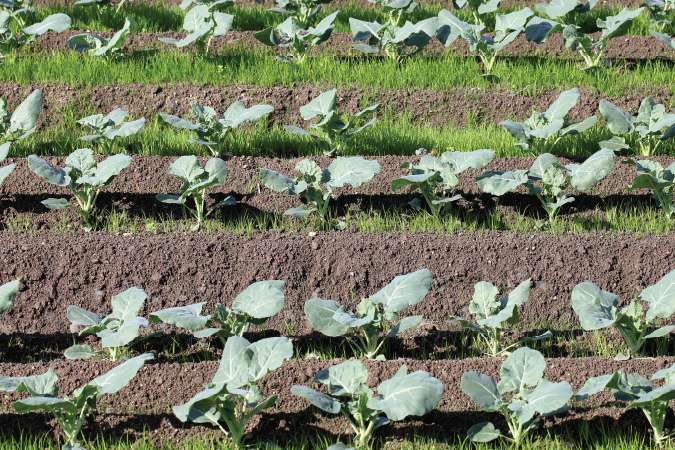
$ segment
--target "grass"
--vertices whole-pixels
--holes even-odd
[[[208,84],[224,86],[240,83],[263,87],[279,85],[291,88],[302,82],[311,82],[326,86],[343,88],[347,86],[353,89],[360,87],[402,89],[413,87],[424,89],[446,90],[450,88],[468,87],[490,91],[513,91],[526,89],[590,87],[610,97],[624,95],[626,91],[650,91],[666,85],[670,96],[675,93],[671,63],[657,59],[626,68],[621,61],[604,70],[580,71],[578,61],[535,56],[500,59],[492,72],[500,78],[497,84],[482,76],[482,72],[473,58],[454,56],[450,50],[443,56],[413,58],[400,65],[387,59],[344,56],[340,57],[327,51],[320,54],[301,66],[281,63],[274,58],[272,50],[260,49],[250,52],[235,43],[231,48],[221,49],[218,57],[196,57],[190,53],[170,49],[145,57],[129,58],[114,62],[108,62],[65,50],[56,52],[50,56],[15,54],[7,55],[0,69],[0,79],[25,84],[37,81],[63,81],[79,86],[91,86],[111,84],[161,84],[171,82],[189,82],[197,86]]]
[[[40,22],[50,15],[60,13],[68,14],[73,21],[70,29],[84,29],[101,32],[121,29],[127,16],[135,18],[139,25],[140,32],[149,33],[181,30],[186,12],[176,6],[168,7],[162,3],[152,5],[131,3],[117,14],[114,9],[99,11],[95,8],[75,7],[68,5],[54,5],[36,9],[34,22]],[[243,7],[236,5],[225,12],[234,16],[233,29],[240,31],[257,31],[276,25],[285,20],[285,16],[268,11],[268,7],[272,7],[269,1],[265,7]],[[341,9],[336,22],[335,32],[350,32],[349,17],[364,21],[386,23],[389,19],[380,7],[364,8],[362,3],[353,3]],[[598,19],[605,20],[607,16],[618,14],[622,8],[617,7],[595,9],[581,16],[578,25],[587,32],[598,31],[596,23]],[[437,16],[441,9],[450,7],[435,2],[421,4],[407,19],[415,23],[421,20]],[[632,24],[626,34],[635,36],[650,36],[648,13],[642,13]],[[473,22],[472,13],[468,10],[452,10],[461,21]],[[317,19],[320,20],[338,9],[325,4]],[[487,30],[494,30],[495,16],[491,15],[487,19]],[[501,15],[520,10],[515,8],[501,9]],[[544,14],[534,11],[535,15],[546,18]]]

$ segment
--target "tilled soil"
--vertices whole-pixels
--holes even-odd
[[[171,407],[185,402],[202,390],[201,383],[210,381],[218,367],[218,362],[158,364],[151,363],[145,365],[127,387],[114,396],[103,396],[98,403],[99,415],[88,420],[83,429],[86,436],[94,436],[101,433],[107,438],[118,437],[139,438],[145,430],[147,436],[156,441],[171,439],[176,444],[196,435],[217,436],[218,431],[212,428],[191,423],[183,424],[171,413]],[[463,373],[474,370],[499,380],[499,369],[504,358],[481,358],[433,362],[408,360],[382,362],[364,361],[369,372],[368,385],[374,387],[393,376],[402,364],[406,364],[409,372],[423,370],[442,381],[445,392],[437,410],[421,418],[410,418],[392,425],[393,430],[377,432],[395,442],[405,436],[421,435],[452,442],[465,437],[466,430],[472,425],[489,419],[504,430],[505,424],[500,414],[478,411],[472,401],[460,388],[460,380]],[[251,420],[248,430],[256,436],[273,437],[279,443],[289,442],[300,429],[310,437],[321,435],[335,441],[340,437],[353,433],[344,419],[339,416],[326,414],[313,407],[305,400],[290,393],[292,385],[312,385],[311,380],[318,371],[342,361],[291,360],[263,379],[259,385],[265,396],[276,394],[280,397],[274,406]],[[579,359],[548,359],[545,378],[553,382],[568,381],[576,393],[588,378],[610,373],[621,368],[630,373],[638,373],[649,377],[657,371],[673,364],[673,358],[643,359],[619,362],[603,358],[583,358]],[[644,415],[638,410],[624,411],[624,404],[614,400],[608,391],[586,399],[568,413],[544,420],[542,427],[568,427],[574,429],[583,421],[602,421],[617,426],[634,427],[644,433],[649,427]],[[24,376],[44,373],[50,367],[56,371],[61,395],[66,394],[110,369],[115,364],[108,362],[86,362],[53,361],[30,364],[0,364],[0,372],[5,376]],[[17,436],[20,432],[49,433],[57,426],[51,417],[38,413],[15,415],[10,405],[22,394],[9,394],[1,399],[3,431]],[[672,427],[673,418],[669,413],[665,428]]]
[[[610,40],[604,52],[604,57],[609,59],[624,58],[656,58],[662,56],[673,56],[674,51],[654,36],[625,36]],[[582,61],[581,56],[565,47],[562,34],[556,34],[547,38],[546,44],[538,45],[533,42],[527,42],[523,33],[522,34],[499,53],[502,58],[507,57],[516,58],[528,56],[545,57],[560,57]],[[218,54],[226,50],[229,54],[270,49],[253,37],[254,31],[231,31],[222,37],[212,39],[210,52]],[[132,34],[127,38],[124,51],[156,49],[175,49],[176,47],[159,41],[158,38],[163,37],[182,39],[187,33],[173,32],[162,32],[160,33]],[[61,33],[48,32],[41,36],[36,51],[47,54],[68,49],[67,41],[72,36],[86,32],[86,30],[68,30]],[[334,32],[328,41],[322,44],[315,52],[330,52],[339,56],[362,56],[361,53],[351,48],[352,34],[344,32]],[[456,55],[476,57],[469,52],[469,44],[463,39],[458,39],[447,49],[438,39],[433,39],[422,51],[422,57],[443,55],[448,51]],[[193,43],[180,51],[195,51],[197,45]],[[96,33],[109,39],[115,32]],[[591,33],[596,39],[601,33]],[[275,48],[274,52],[281,53],[281,49]],[[89,57],[84,53],[81,57]],[[234,51],[227,50],[237,47]],[[360,59],[366,60],[367,56]]]
[[[433,233],[320,233],[311,237],[298,232],[255,232],[249,237],[218,233],[129,234],[93,233],[20,233],[2,232],[0,279],[3,283],[20,277],[26,280],[25,287],[0,323],[0,333],[10,334],[8,346],[23,334],[75,333],[66,317],[67,306],[74,304],[104,316],[110,313],[110,297],[132,286],[144,289],[149,296],[140,314],[145,317],[152,311],[206,301],[205,314],[211,313],[217,302],[231,306],[234,297],[253,282],[272,279],[286,280],[286,308],[261,328],[272,334],[279,333],[307,337],[316,336],[303,312],[304,301],[314,297],[335,299],[352,310],[361,299],[374,293],[398,275],[428,267],[433,277],[431,290],[423,302],[404,311],[403,315],[424,314],[425,320],[413,335],[424,336],[428,331],[457,329],[450,315],[468,316],[468,306],[476,282],[483,280],[490,281],[506,294],[526,278],[532,278],[533,286],[529,302],[520,309],[523,330],[541,329],[543,323],[556,329],[579,330],[577,318],[571,307],[570,291],[580,282],[589,281],[620,296],[622,307],[643,288],[653,284],[675,268],[675,235],[638,237],[630,233],[551,236],[545,233],[531,235],[502,232],[462,233],[455,235],[440,235]],[[154,324],[149,330],[163,331],[163,327]]]
[[[64,123],[63,108],[71,105],[78,109],[95,105],[100,113],[106,114],[119,107],[129,111],[133,117],[152,120],[162,112],[188,118],[191,102],[213,107],[220,113],[224,112],[232,102],[239,100],[248,107],[257,104],[268,104],[276,108],[269,116],[269,123],[290,124],[307,127],[307,123],[300,118],[299,109],[321,93],[333,87],[311,83],[302,83],[290,88],[280,85],[269,88],[238,84],[220,87],[209,85],[204,86],[182,83],[169,83],[161,85],[125,85],[115,84],[89,87],[57,82],[33,82],[21,85],[7,81],[0,83],[0,90],[8,102],[8,110],[14,110],[35,88],[43,91],[44,101],[38,124],[40,132],[49,132],[50,127]],[[443,90],[408,88],[404,90],[364,88],[359,86],[339,88],[338,103],[340,110],[355,113],[362,109],[364,96],[368,97],[368,104],[380,103],[383,113],[395,118],[403,114],[413,123],[431,127],[466,126],[470,118],[472,126],[495,125],[506,119],[522,121],[531,115],[533,109],[544,112],[558,96],[560,91],[553,89],[542,90],[535,96],[514,92],[466,87]],[[636,114],[641,100],[648,96],[665,105],[670,105],[669,86],[651,86],[638,90],[627,90],[619,97],[609,97],[589,87],[581,87],[578,104],[569,112],[568,121],[580,120],[599,113],[597,109],[600,99],[604,98],[625,110]]]
[[[130,220],[138,220],[142,227],[147,220],[163,221],[168,213],[173,213],[175,217],[182,218],[181,207],[161,204],[154,197],[159,193],[177,193],[181,182],[166,172],[167,168],[176,158],[135,156],[131,166],[123,171],[97,198],[98,208],[109,210],[114,207],[119,213],[125,213]],[[267,168],[294,178],[299,174],[293,170],[300,158],[282,159],[234,157],[228,159],[229,176],[225,183],[208,191],[207,207],[232,194],[238,204],[217,210],[214,217],[229,221],[244,217],[253,217],[271,213],[279,213],[301,204],[300,197],[272,192],[260,183],[258,176],[259,168]],[[36,229],[62,229],[62,222],[77,223],[80,216],[73,210],[48,210],[40,202],[51,197],[71,196],[69,189],[53,186],[28,170],[26,158],[7,159],[6,163],[16,162],[18,166],[0,187],[0,219],[4,223],[25,223]],[[484,170],[469,169],[459,176],[460,182],[456,189],[465,197],[454,208],[482,220],[496,208],[505,215],[516,217],[522,215],[544,219],[545,215],[537,198],[521,187],[498,198],[480,191],[474,179],[486,170],[510,170],[530,168],[535,158],[495,158]],[[403,206],[420,195],[403,189],[391,194],[391,181],[407,173],[398,168],[403,161],[419,162],[419,157],[382,156],[377,158],[382,170],[369,182],[356,189],[347,186],[335,189],[332,206],[341,218],[349,212],[354,217]],[[636,174],[634,166],[621,163],[620,156],[612,173],[587,192],[574,192],[575,201],[560,212],[566,216],[594,217],[613,205],[626,207],[652,205],[648,190],[627,191],[626,186],[630,185]],[[64,167],[65,157],[46,158],[56,167]],[[327,157],[312,157],[322,167],[328,167],[332,160]],[[666,167],[675,160],[670,157],[652,158]],[[559,158],[561,164],[583,161]],[[285,215],[285,228],[293,220]],[[200,164],[204,164],[208,158],[200,158]]]

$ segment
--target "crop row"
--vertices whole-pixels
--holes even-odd
[[[218,336],[223,342],[224,350],[218,371],[206,388],[185,404],[173,407],[179,420],[215,425],[230,437],[238,448],[243,445],[247,423],[251,417],[272,406],[277,398],[276,394],[264,400],[258,382],[293,356],[293,344],[285,337],[266,338],[252,343],[241,336],[254,324],[260,325],[284,308],[284,280],[255,282],[236,297],[231,309],[218,304],[213,317],[200,315],[203,303],[161,310],[150,314],[150,321],[167,323],[193,331],[196,337]],[[489,422],[474,425],[466,432],[473,441],[486,442],[500,437],[518,444],[529,430],[536,428],[536,413],[542,417],[567,412],[570,408],[566,405],[573,396],[577,401],[610,388],[617,398],[642,409],[652,426],[655,441],[660,444],[668,438],[663,433],[665,416],[675,388],[675,366],[657,372],[651,380],[665,379],[665,385],[657,389],[642,375],[631,375],[622,371],[589,379],[575,396],[568,382],[552,383],[542,378],[546,363],[540,352],[524,347],[514,351],[503,363],[498,384],[485,375],[469,371],[462,376],[461,389],[486,411],[502,411],[509,425],[509,434],[502,434]],[[376,428],[412,415],[421,416],[436,408],[443,394],[443,383],[423,371],[408,374],[404,364],[393,378],[379,384],[376,395],[365,383],[369,373],[360,361],[348,361],[318,372],[313,381],[327,385],[327,394],[305,386],[294,386],[291,392],[306,399],[315,406],[329,413],[344,415],[354,430],[356,445],[366,448]],[[313,326],[328,336],[345,335],[351,328],[357,331],[345,337],[369,359],[384,360],[384,355],[377,355],[384,340],[420,323],[422,316],[399,318],[399,312],[424,300],[431,286],[431,275],[427,268],[396,278],[381,290],[360,302],[354,314],[334,301],[315,298],[305,303],[305,312]],[[577,285],[572,294],[574,310],[579,314],[583,328],[591,330],[612,326],[618,328],[632,352],[627,356],[619,355],[617,360],[639,355],[645,340],[670,334],[675,325],[652,330],[655,318],[667,318],[675,312],[674,270],[652,286],[646,288],[622,311],[617,310],[618,297],[587,282]],[[53,413],[64,434],[64,449],[76,448],[83,421],[102,395],[115,393],[126,386],[152,354],[144,354],[130,359],[75,391],[72,397],[57,398],[56,375],[52,369],[41,375],[26,377],[0,377],[0,391],[25,391],[31,396],[12,404],[18,413],[41,409]],[[95,356],[117,359],[129,352],[128,347],[140,341],[139,328],[148,326],[148,319],[137,316],[147,297],[143,290],[133,287],[111,298],[112,313],[104,318],[76,306],[68,307],[68,318],[75,325],[84,327],[80,333],[94,333],[101,338],[101,350],[93,351],[89,345],[76,345],[65,351],[68,359],[89,359]],[[458,317],[460,323],[482,336],[486,355],[496,356],[507,353],[510,348],[500,348],[500,337],[504,325],[518,323],[518,307],[528,301],[531,283],[527,279],[502,298],[498,298],[499,290],[488,282],[477,283],[469,311],[476,316],[476,324]],[[0,287],[0,313],[10,308],[23,280],[16,280]],[[645,320],[638,299],[649,304]],[[345,449],[344,444],[336,444],[333,449]],[[546,334],[533,339],[547,339]]]

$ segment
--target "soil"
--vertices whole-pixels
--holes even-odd
[[[289,124],[306,127],[307,123],[300,118],[299,109],[331,86],[302,83],[290,88],[284,86],[264,87],[238,84],[220,87],[209,85],[204,86],[182,83],[168,83],[160,85],[132,85],[81,86],[57,82],[33,82],[20,85],[14,82],[0,82],[0,89],[8,103],[8,110],[14,110],[34,89],[41,89],[44,97],[43,108],[38,124],[40,133],[48,133],[50,128],[62,125],[65,119],[62,111],[68,106],[69,115],[74,107],[76,118],[91,114],[92,105],[103,114],[119,107],[128,111],[134,118],[145,117],[150,121],[162,112],[189,118],[190,103],[196,102],[204,106],[210,106],[222,113],[235,101],[239,100],[248,107],[257,104],[270,104],[276,109],[269,115],[268,123]],[[347,86],[339,88],[338,104],[341,111],[355,113],[362,109],[364,96],[369,104],[380,103],[382,107],[380,114],[395,118],[404,113],[411,123],[440,128],[451,126],[480,126],[495,125],[506,119],[522,121],[531,115],[533,109],[544,112],[558,96],[560,92],[552,88],[538,91],[536,96],[498,90],[484,90],[473,87],[460,87],[449,90],[420,89],[411,87],[404,90]],[[640,103],[647,95],[662,104],[669,105],[671,96],[669,86],[650,86],[637,90],[628,90],[619,97],[608,97],[587,86],[580,88],[581,97],[568,116],[568,120],[582,120],[594,114],[600,115],[597,109],[600,99],[604,98],[625,110],[636,114]]]
[[[218,437],[216,429],[191,423],[183,424],[171,414],[171,407],[185,402],[202,390],[201,383],[210,381],[218,366],[218,362],[158,364],[151,362],[145,365],[127,387],[114,396],[108,395],[98,400],[98,409],[106,414],[90,418],[83,428],[85,435],[94,437],[101,433],[107,438],[127,437],[131,440],[140,438],[144,431],[152,441],[169,440],[179,443],[197,435]],[[407,364],[408,372],[424,370],[444,383],[444,394],[437,410],[421,418],[409,418],[391,425],[392,429],[377,432],[394,443],[406,436],[433,436],[438,440],[452,442],[465,437],[466,430],[473,424],[486,420],[494,421],[497,427],[505,427],[501,414],[478,411],[470,398],[460,389],[460,380],[463,373],[474,370],[497,379],[503,358],[481,358],[432,362],[408,360],[382,362],[364,361],[369,372],[368,385],[374,387],[393,376],[402,364]],[[290,393],[292,385],[312,385],[311,379],[318,371],[342,361],[291,360],[258,383],[265,397],[276,393],[279,397],[275,405],[251,420],[248,430],[256,436],[271,437],[280,444],[293,439],[300,428],[310,438],[320,435],[334,442],[352,433],[345,420],[338,416],[324,413],[313,407],[305,400]],[[630,373],[638,373],[649,377],[657,371],[673,364],[673,358],[643,359],[620,362],[602,358],[582,358],[578,359],[548,359],[545,378],[552,382],[568,381],[576,393],[588,378],[614,372],[621,368]],[[570,413],[547,419],[541,423],[543,428],[576,429],[583,421],[602,422],[607,425],[634,427],[644,433],[650,428],[643,414],[638,410],[624,411],[624,404],[613,400],[608,391],[589,398],[572,409]],[[38,362],[29,365],[0,364],[0,373],[6,376],[24,376],[44,373],[51,366],[59,377],[58,387],[62,396],[112,368],[113,362],[96,362],[52,361],[48,363]],[[4,414],[0,414],[4,432],[18,436],[20,432],[49,433],[57,426],[51,417],[38,413],[19,415],[11,413],[11,403],[25,393],[4,395],[0,402]],[[673,416],[669,413],[665,428],[673,426]]]
[[[628,71],[634,64],[634,59],[651,59],[663,56],[673,57],[675,52],[654,36],[625,36],[610,40],[604,52],[604,58],[615,59],[631,58]],[[533,42],[527,42],[522,33],[499,54],[502,59],[528,57],[560,57],[582,61],[581,56],[565,47],[562,33],[548,37],[546,43],[539,45]],[[237,59],[242,52],[247,53],[254,51],[266,50],[271,56],[272,51],[253,37],[254,31],[230,31],[226,36],[213,39],[211,43],[211,53],[232,55]],[[160,33],[132,34],[127,39],[123,51],[128,52],[135,50],[162,49],[176,49],[172,45],[161,42],[157,38],[164,37],[182,39],[187,33],[173,32],[162,32]],[[351,48],[352,34],[344,32],[334,32],[329,40],[322,44],[315,52],[330,52],[339,56],[355,56],[359,60],[368,60],[362,54]],[[36,53],[50,54],[56,51],[65,51],[68,47],[67,42],[70,37],[87,32],[87,30],[68,30],[61,33],[48,32],[41,36],[36,48]],[[469,52],[469,44],[463,39],[457,39],[447,50],[437,39],[433,39],[422,52],[422,56],[438,56],[448,53],[456,55],[476,57]],[[196,52],[196,45],[194,43],[180,50]],[[115,32],[97,33],[109,39]],[[591,33],[590,36],[597,38],[601,33]],[[276,48],[272,50],[281,53],[281,49]],[[81,57],[89,57],[84,53]]]

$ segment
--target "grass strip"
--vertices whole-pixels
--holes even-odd
[[[110,63],[67,51],[54,53],[50,56],[13,54],[7,56],[0,68],[0,79],[25,84],[36,81],[60,81],[90,86],[115,83],[126,84],[136,83],[151,84],[170,82],[187,82],[220,86],[238,83],[269,87],[279,84],[291,88],[298,82],[313,82],[334,87],[347,85],[402,89],[412,86],[439,90],[467,86],[483,89],[520,90],[531,87],[548,88],[592,87],[608,96],[621,96],[626,90],[634,91],[651,89],[655,86],[669,86],[670,96],[675,92],[675,82],[671,64],[666,61],[651,60],[628,69],[620,62],[604,70],[580,71],[577,61],[552,58],[532,57],[505,58],[498,62],[494,71],[501,83],[495,84],[484,77],[474,59],[450,55],[424,58],[413,58],[400,65],[387,59],[340,57],[325,52],[301,66],[278,63],[271,50],[243,51],[235,44],[220,56],[199,58],[190,53],[182,53],[173,49],[142,58],[130,58]]]

